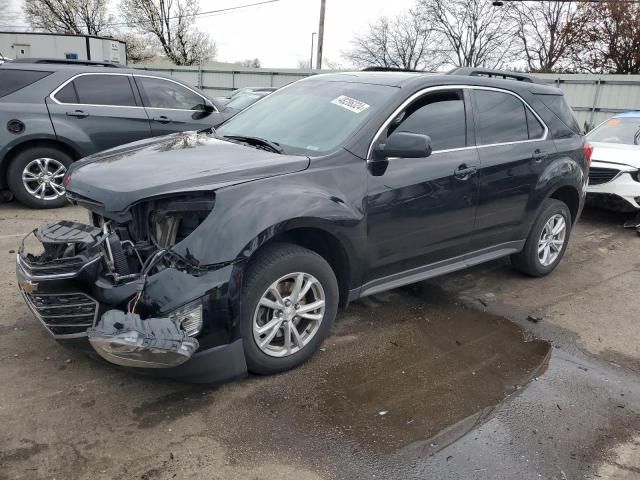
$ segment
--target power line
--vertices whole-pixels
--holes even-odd
[[[185,15],[185,17],[200,17],[209,15],[213,16],[217,14],[225,13],[237,10],[249,8],[257,6],[279,2],[281,0],[263,0],[263,1],[247,4],[240,5],[221,9],[213,10],[203,12],[199,12],[195,14],[189,15]],[[151,23],[145,19],[144,21],[130,22],[118,22],[114,23],[106,24],[107,27],[112,26],[126,26],[140,24]],[[175,19],[180,18],[177,16],[167,17],[167,20]]]
[[[226,14],[239,10],[278,2],[281,0],[264,0],[262,1],[248,4],[244,4],[236,6],[202,12],[183,16],[192,18],[201,17],[214,16]],[[104,27],[124,26],[128,26],[152,23],[146,19],[142,21],[116,22],[105,24]],[[0,25],[0,28],[15,28],[15,25]],[[171,16],[166,19],[169,20],[180,18],[177,16]],[[15,33],[29,33],[27,32],[12,32]]]

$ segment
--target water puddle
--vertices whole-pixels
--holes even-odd
[[[545,370],[550,350],[549,343],[539,340],[527,340],[522,329],[504,318],[468,308],[429,286],[417,286],[407,290],[398,290],[356,302],[338,319],[331,336],[311,362],[299,369],[279,376],[275,382],[264,382],[246,401],[263,413],[255,421],[268,424],[259,427],[262,432],[287,424],[286,435],[271,433],[272,443],[294,444],[296,436],[312,432],[337,440],[341,439],[366,450],[390,453],[408,445],[431,439],[428,448],[436,449],[455,440],[484,419],[499,402]]]

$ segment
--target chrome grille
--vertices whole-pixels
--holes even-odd
[[[620,172],[620,170],[609,168],[595,167],[591,167],[589,171],[589,185],[597,185],[606,183],[614,179]]]
[[[84,269],[93,264],[100,259],[99,255],[87,260],[80,257],[74,257],[50,260],[46,262],[38,262],[25,256],[18,254],[18,264],[27,274],[33,278],[44,277],[71,278],[77,275]]]
[[[71,336],[75,337],[86,335],[86,330],[94,324],[98,308],[97,302],[89,296],[83,293],[68,293],[50,294],[29,293],[21,290],[27,304],[34,314],[54,336],[67,337]]]

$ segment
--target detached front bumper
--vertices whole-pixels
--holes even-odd
[[[147,323],[149,335],[138,342],[137,353],[149,353],[142,358],[173,358],[171,354],[176,352],[180,343],[175,328],[165,336],[167,320],[176,309],[194,302],[202,302],[203,323],[200,333],[192,339],[182,332],[184,339],[201,346],[196,352],[189,351],[190,358],[180,365],[164,368],[161,362],[154,364],[120,362],[118,367],[148,375],[167,377],[190,382],[212,384],[226,381],[247,375],[242,340],[234,340],[230,327],[231,321],[224,313],[228,311],[230,285],[233,270],[231,266],[196,276],[170,268],[149,277],[140,303],[147,306],[146,321],[153,322],[155,318],[166,322],[163,329]],[[80,255],[37,262],[33,256],[25,253],[24,244],[18,251],[16,266],[19,289],[28,307],[49,333],[58,341],[91,350],[86,332],[103,326],[102,318],[108,312],[127,312],[127,305],[140,289],[134,282],[116,284],[103,274],[104,260],[98,248],[89,248]],[[102,357],[119,364],[118,356],[111,358],[100,353]]]

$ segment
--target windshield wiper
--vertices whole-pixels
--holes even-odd
[[[634,143],[635,145],[639,145],[640,143],[640,126],[634,136]]]
[[[275,153],[282,154],[284,150],[277,143],[258,137],[247,136],[233,135],[224,135],[223,138],[240,141],[245,143],[252,144],[257,146],[266,147]]]

